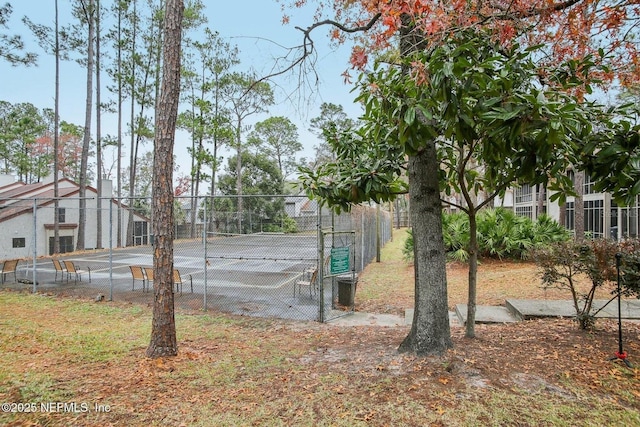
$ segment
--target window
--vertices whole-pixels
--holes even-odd
[[[60,247],[59,249],[59,253],[64,253],[73,252],[74,249],[73,236],[59,236],[59,243]],[[54,252],[54,237],[49,237],[49,253],[51,256]]]
[[[618,239],[618,229],[619,231],[618,222],[618,207],[615,201],[611,201],[609,221],[610,231],[609,237],[613,239]],[[625,208],[621,208],[620,210],[624,219],[624,213]],[[623,219],[623,224],[625,220]]]
[[[57,213],[58,223],[65,223],[66,221],[66,213],[65,208],[58,208]]]
[[[575,228],[575,207],[574,202],[567,202],[566,204],[565,221],[565,227],[569,230],[574,230]]]
[[[625,238],[632,237],[638,237],[638,206],[631,207],[621,208],[621,217],[622,221],[621,228],[621,237]]]
[[[148,223],[144,221],[134,221],[134,245],[144,245],[148,244]],[[153,244],[153,242],[150,243]]]
[[[594,188],[595,182],[589,175],[585,174],[583,190],[585,195],[588,194],[594,194],[595,192]]]
[[[532,192],[531,187],[527,184],[525,184],[520,187],[515,189],[515,202],[516,204],[520,203],[531,202],[532,200]]]
[[[15,248],[23,248],[26,246],[26,242],[25,238],[13,238],[12,241],[12,247]]]
[[[589,232],[594,238],[599,238],[604,237],[604,213],[603,200],[591,200],[584,202],[584,212],[585,232]]]
[[[533,219],[533,210],[532,206],[520,206],[515,208],[515,211],[516,215]]]

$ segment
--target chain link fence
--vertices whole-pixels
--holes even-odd
[[[191,198],[176,198],[174,206],[174,276],[177,307],[189,310],[214,310],[243,315],[326,321],[329,317],[321,315],[328,300],[330,305],[329,311],[354,309],[338,303],[336,279],[323,269],[334,247],[349,247],[349,273],[355,276],[375,258],[380,247],[391,238],[391,220],[389,212],[378,207],[355,206],[350,213],[336,215],[303,196],[218,196]],[[86,200],[85,250],[77,250],[79,217],[78,198],[60,198],[57,209],[52,198],[22,200],[14,218],[3,222],[14,231],[10,247],[0,246],[3,260],[19,259],[16,273],[3,274],[3,286],[79,297],[150,304],[153,299],[153,217],[150,198]],[[59,253],[54,255],[54,214],[59,216]],[[6,210],[10,200],[0,200]],[[338,232],[326,239],[326,232]]]

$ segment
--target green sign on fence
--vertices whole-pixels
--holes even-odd
[[[350,268],[350,247],[337,247],[331,249],[330,270],[331,274],[339,274],[349,272]]]

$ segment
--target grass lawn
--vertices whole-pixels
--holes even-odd
[[[2,291],[0,295],[0,402],[4,402],[0,426],[166,426],[485,426],[600,426],[609,425],[640,426],[640,371],[609,359],[617,349],[617,324],[599,320],[594,331],[583,332],[569,319],[539,320],[507,325],[477,325],[477,339],[465,339],[462,328],[452,328],[455,347],[444,356],[423,358],[397,353],[396,348],[408,331],[408,327],[344,327],[314,323],[183,312],[176,314],[180,352],[176,358],[149,360],[144,355],[150,332],[151,308],[133,304],[102,302]],[[413,304],[412,268],[398,256],[403,241],[402,232],[394,232],[394,241],[383,250],[381,264],[372,264],[361,277],[356,297],[357,310],[397,313]],[[484,262],[480,270],[479,303],[503,303],[505,298],[568,298],[540,290],[533,266],[526,263]],[[465,267],[457,265],[448,267],[450,304],[466,301]],[[640,325],[625,324],[626,349],[633,364],[640,366]]]

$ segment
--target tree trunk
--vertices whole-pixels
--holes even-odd
[[[174,235],[173,202],[173,153],[180,88],[180,60],[181,28],[184,5],[182,0],[167,0],[164,33],[163,71],[160,97],[156,113],[153,188],[154,196],[152,202],[154,217],[153,229],[155,237],[154,246],[154,301],[151,340],[146,352],[148,357],[176,356],[177,352],[177,343],[174,310],[173,279],[173,239]]]
[[[476,210],[470,208],[468,213],[470,229],[469,230],[469,260],[468,283],[468,299],[467,310],[466,331],[465,335],[469,338],[475,338],[475,332],[476,305],[477,297],[477,279],[478,257],[477,224]]]
[[[412,352],[419,355],[442,354],[453,345],[451,338],[449,321],[446,273],[446,255],[444,245],[442,227],[442,212],[439,183],[439,166],[435,141],[428,141],[424,149],[408,158],[410,222],[413,230],[415,282],[415,308],[411,330],[399,347],[400,352]],[[413,17],[403,13],[401,17],[403,23],[400,33],[400,54],[406,56],[424,47],[424,34],[413,30]]]
[[[58,179],[59,167],[59,135],[60,123],[59,116],[60,60],[59,25],[59,20],[58,1],[55,1],[55,88],[54,111],[54,242],[53,253],[57,255],[60,251],[59,226],[59,183]]]
[[[122,48],[119,42],[117,45],[117,58],[116,62],[117,78],[117,142],[117,192],[117,236],[116,243],[117,247],[122,247],[122,190],[122,139],[123,105],[123,90],[122,67]],[[118,5],[118,12],[117,35],[119,41],[122,36],[122,5]]]
[[[91,122],[92,110],[93,78],[94,56],[93,42],[94,34],[94,23],[93,16],[95,12],[94,1],[90,0],[86,18],[88,25],[87,56],[87,72],[86,93],[85,120],[79,183],[79,209],[78,230],[76,250],[85,250],[86,210],[86,196],[87,176],[89,149],[91,141]]]
[[[580,242],[584,240],[585,233],[584,212],[584,200],[583,196],[584,192],[584,172],[576,171],[574,177],[574,187],[577,195],[574,199],[574,221],[575,239]]]
[[[242,214],[243,216],[242,179],[242,164],[241,131],[241,121],[239,118],[236,127],[236,148],[237,152],[236,167],[236,189],[238,197],[237,200],[237,221],[238,233],[242,234],[243,221]]]
[[[134,222],[135,200],[135,186],[137,151],[136,127],[135,116],[136,88],[136,70],[137,66],[135,57],[137,53],[136,50],[137,25],[135,20],[132,21],[131,36],[131,75],[126,77],[130,79],[130,95],[131,99],[130,104],[130,151],[129,174],[129,208],[127,212],[127,221],[125,246],[133,246],[134,242]],[[133,5],[132,14],[135,18],[137,14],[137,1],[133,0]]]
[[[563,203],[559,205],[559,217],[558,222],[562,227],[566,228],[566,202],[563,202]]]
[[[196,116],[195,107],[195,102],[191,102],[192,121],[191,126],[191,135],[192,133],[191,146],[192,153],[191,160],[191,169],[190,173],[191,181],[190,196],[191,194],[190,204],[191,208],[190,217],[190,232],[189,234],[191,238],[195,238],[195,225],[197,217],[197,201],[196,197],[198,193],[196,189],[199,177],[200,168],[198,167],[195,177],[194,175],[196,154],[196,135],[195,114]],[[195,100],[195,94],[193,88],[193,81],[190,82],[192,98]]]
[[[420,355],[441,354],[453,346],[450,333],[447,292],[446,271],[446,261],[442,230],[442,216],[439,189],[438,165],[435,144],[432,140],[425,149],[414,156],[409,157],[408,169],[409,175],[410,213],[414,240],[415,298],[414,318],[410,332],[399,347],[400,352],[412,352]]]
[[[97,172],[96,179],[97,183],[96,218],[96,249],[102,249],[102,199],[103,195],[102,190],[102,179],[103,181],[102,164],[101,121],[101,102],[100,79],[101,75],[100,62],[100,1],[96,0],[96,12],[95,16],[96,34],[96,57],[95,61],[96,73],[96,154]]]
[[[538,218],[544,214],[545,191],[545,187],[543,184],[539,184],[536,188],[537,188],[537,203],[536,214],[535,218],[537,219]]]

